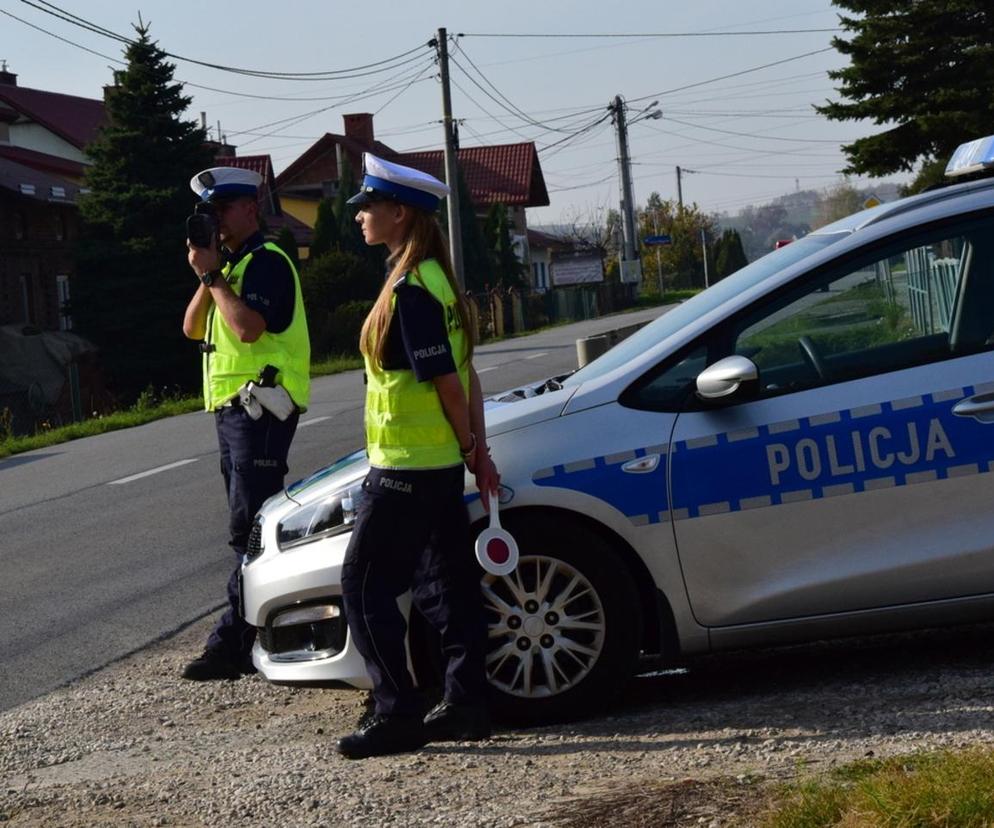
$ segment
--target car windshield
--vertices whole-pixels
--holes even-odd
[[[812,234],[772,252],[750,264],[667,312],[564,380],[562,386],[574,386],[599,377],[627,363],[696,319],[771,276],[839,240],[849,233]]]

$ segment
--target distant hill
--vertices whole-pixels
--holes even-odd
[[[872,196],[882,202],[894,201],[900,197],[900,185],[893,182],[881,182],[870,187],[853,188],[843,185],[823,190],[803,190],[785,194],[763,204],[746,206],[734,214],[723,213],[716,216],[719,228],[736,230],[740,235],[747,258],[751,261],[764,255],[772,249],[777,240],[799,238],[819,226],[861,208],[862,204]]]

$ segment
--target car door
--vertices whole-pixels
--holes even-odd
[[[990,217],[973,217],[902,235],[805,277],[761,301],[711,333],[706,344],[709,363],[731,353],[749,358],[759,369],[751,399],[738,398],[716,407],[691,400],[676,420],[668,457],[670,516],[692,609],[699,622],[714,628],[913,604],[994,592],[994,362],[990,343],[994,328],[994,228]]]

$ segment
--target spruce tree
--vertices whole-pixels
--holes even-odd
[[[715,281],[719,280],[742,268],[748,263],[744,251],[741,238],[738,232],[733,229],[726,229],[717,243],[715,261]]]
[[[334,209],[333,199],[325,198],[318,205],[316,220],[313,230],[313,237],[310,249],[309,256],[315,258],[329,252],[337,252],[341,248],[338,222]]]
[[[817,108],[819,112],[834,120],[871,120],[884,127],[843,147],[849,162],[846,172],[879,176],[923,166],[914,190],[931,182],[960,143],[994,133],[994,97],[989,93],[994,84],[994,6],[987,0],[834,0],[834,4],[854,14],[840,16],[841,23],[852,37],[835,37],[832,45],[851,60],[849,67],[829,73],[843,99]]]
[[[465,289],[476,293],[488,286],[496,287],[493,269],[493,264],[484,235],[476,215],[476,209],[468,186],[459,167],[457,177]],[[442,212],[447,218],[447,209],[443,206]]]
[[[274,243],[282,249],[287,255],[293,263],[299,273],[300,268],[299,249],[296,239],[292,231],[289,227],[284,226],[278,233],[274,241]]]
[[[522,271],[523,267],[513,250],[506,206],[499,204],[493,204],[489,212],[485,226],[485,236],[489,249],[497,284],[503,287],[523,288]]]
[[[212,154],[205,146],[205,133],[195,122],[181,120],[191,100],[182,94],[182,85],[173,81],[174,66],[166,62],[164,53],[149,39],[148,26],[140,22],[134,27],[138,36],[126,49],[127,68],[115,74],[116,83],[107,98],[107,123],[86,151],[93,163],[86,171],[85,184],[89,192],[80,199],[81,228],[72,310],[79,332],[100,346],[102,362],[112,386],[124,402],[146,387],[194,390],[198,385],[199,358],[196,347],[182,336],[183,312],[196,287],[196,278],[187,265],[184,221],[196,199],[187,185],[192,175],[211,165]]]

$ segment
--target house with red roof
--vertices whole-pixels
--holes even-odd
[[[94,139],[106,116],[103,101],[19,86],[16,76],[3,63],[0,67],[0,353],[0,410],[10,411],[14,433],[28,433],[40,422],[56,423],[78,416],[83,405],[89,410],[101,407],[103,388],[94,346],[71,332],[72,322],[68,310],[70,284],[75,268],[75,246],[78,235],[77,200],[88,161],[84,147]]]
[[[397,151],[374,138],[373,115],[366,113],[344,115],[344,134],[326,133],[276,177],[285,210],[313,228],[320,200],[337,194],[342,169],[346,157],[357,180],[361,174],[361,157],[363,152],[371,152],[388,160],[414,167],[444,180],[444,153],[441,149],[406,153]],[[508,218],[516,244],[527,262],[527,236],[526,207],[548,206],[549,199],[536,148],[532,142],[460,148],[457,154],[460,167],[479,217],[483,218],[493,204],[504,204],[508,210]]]
[[[299,249],[309,247],[313,239],[313,228],[298,219],[283,209],[281,200],[277,187],[271,156],[267,154],[244,156],[235,155],[235,147],[225,144],[218,144],[215,162],[220,166],[231,166],[254,171],[262,177],[262,183],[259,188],[260,214],[264,223],[266,237],[275,238],[283,228],[288,228],[293,235]]]
[[[0,70],[0,244],[4,252],[0,260],[0,324],[18,324],[51,330],[70,329],[72,320],[65,313],[73,264],[73,246],[78,234],[76,202],[87,161],[85,147],[96,135],[106,116],[103,101],[19,86],[15,75],[4,66]]]

